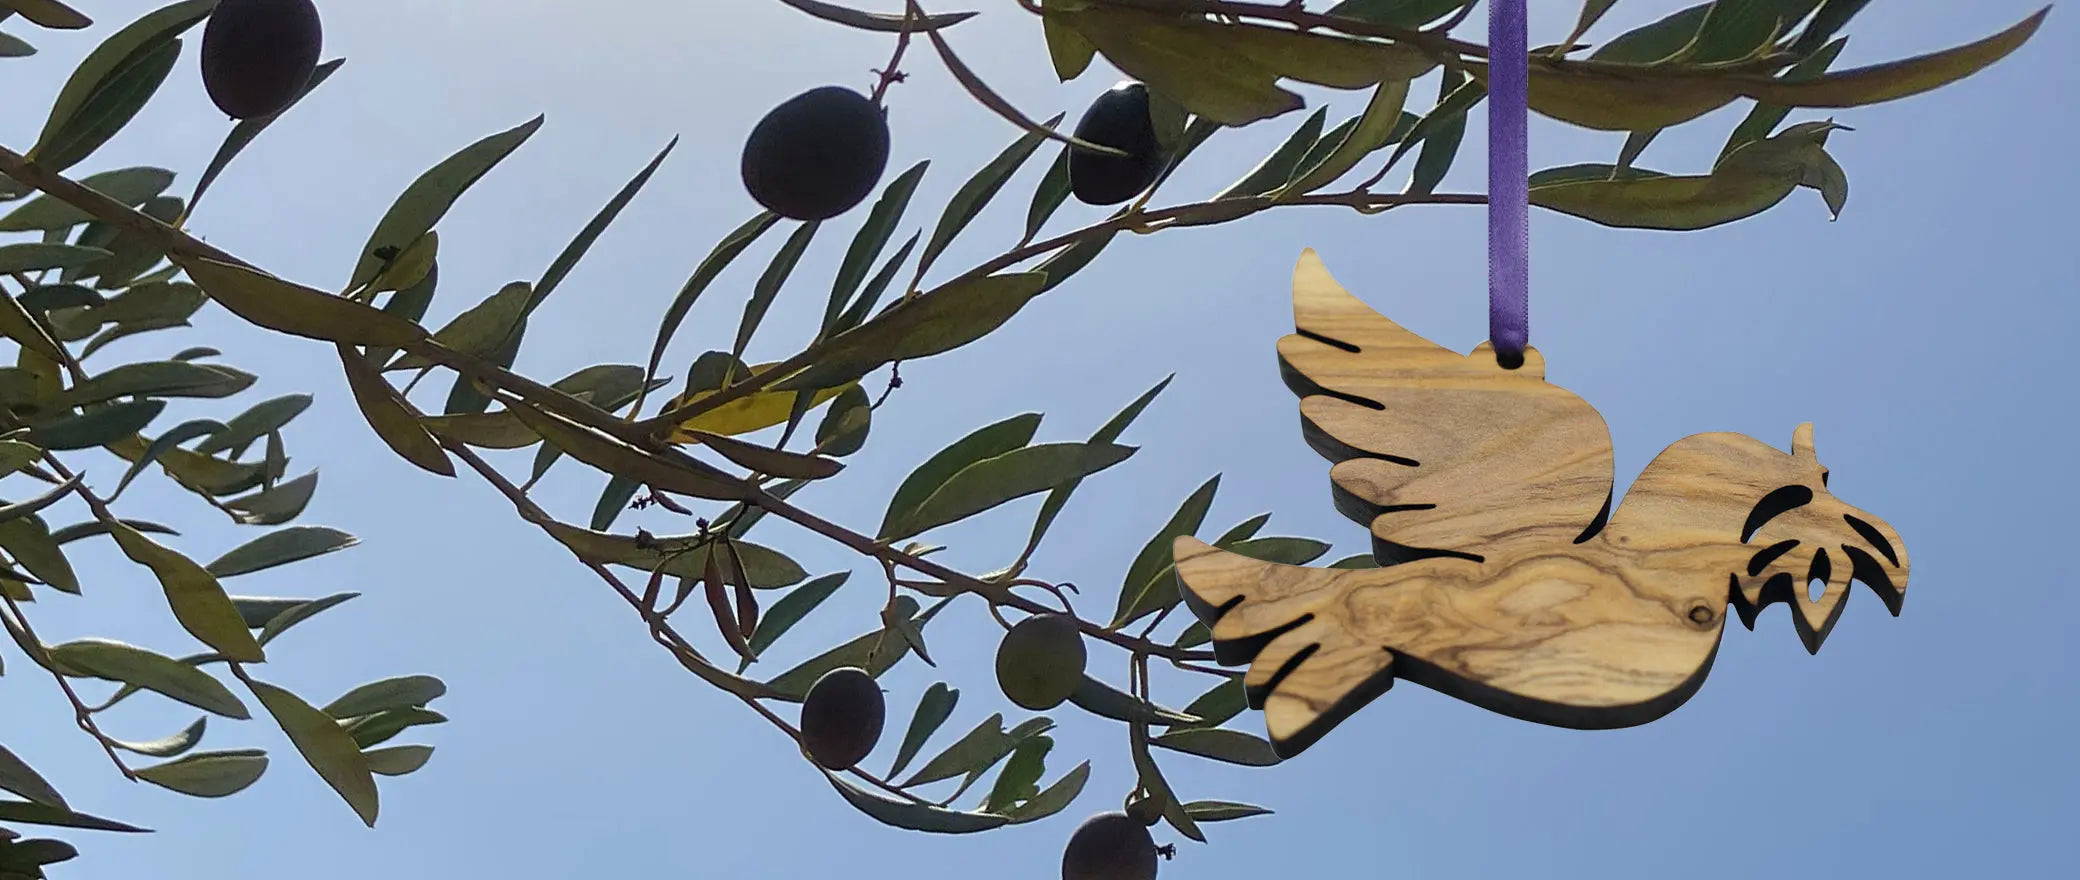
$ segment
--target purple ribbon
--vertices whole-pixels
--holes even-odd
[[[1489,46],[1489,248],[1490,340],[1502,365],[1513,368],[1521,364],[1528,341],[1529,305],[1528,82],[1529,78],[1526,0],[1491,0]]]

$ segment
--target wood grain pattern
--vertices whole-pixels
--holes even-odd
[[[1681,439],[1656,456],[1613,510],[1613,456],[1608,428],[1591,405],[1546,380],[1544,359],[1533,349],[1518,370],[1502,369],[1486,344],[1462,356],[1399,327],[1344,291],[1309,250],[1295,272],[1296,332],[1278,342],[1281,370],[1300,400],[1304,438],[1327,459],[1337,509],[1370,528],[1379,569],[1336,570],[1265,563],[1180,537],[1174,547],[1179,583],[1188,605],[1210,626],[1221,663],[1249,666],[1245,680],[1251,707],[1263,709],[1271,740],[1281,755],[1294,756],[1401,678],[1496,712],[1539,723],[1587,730],[1633,726],[1660,718],[1695,694],[1711,667],[1730,605],[1750,628],[1761,609],[1780,602],[1792,605],[1794,629],[1815,653],[1840,615],[1852,580],[1864,582],[1898,615],[1909,570],[1902,542],[1891,526],[1830,496],[1808,424],[1796,428],[1789,453],[1738,433],[1705,433]]]

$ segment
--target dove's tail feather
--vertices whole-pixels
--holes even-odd
[[[1343,626],[1344,615],[1319,613],[1346,598],[1354,581],[1378,572],[1310,568],[1269,563],[1221,550],[1187,536],[1175,541],[1174,554],[1181,596],[1213,635],[1216,659],[1224,665],[1250,664],[1244,680],[1249,706],[1263,710],[1271,743],[1282,758],[1297,755],[1347,717],[1392,687],[1394,654]]]

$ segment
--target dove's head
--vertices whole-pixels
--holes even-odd
[[[1735,572],[1731,603],[1750,630],[1762,609],[1779,602],[1791,605],[1793,623],[1808,650],[1816,653],[1842,612],[1852,581],[1865,583],[1896,617],[1900,613],[1909,567],[1902,539],[1885,521],[1849,505],[1827,492],[1828,472],[1816,456],[1810,423],[1797,428],[1789,456],[1777,451],[1763,465],[1762,484],[1778,486],[1760,497],[1742,527],[1741,542],[1753,552],[1742,569]]]

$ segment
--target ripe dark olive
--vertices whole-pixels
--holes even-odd
[[[1145,84],[1127,81],[1100,95],[1081,118],[1074,133],[1081,140],[1126,151],[1127,156],[1115,156],[1071,147],[1069,170],[1072,193],[1083,203],[1105,206],[1126,202],[1149,188],[1163,169],[1166,159],[1160,147],[1150,113],[1150,96]]]
[[[743,183],[754,200],[777,215],[803,221],[827,220],[855,207],[873,191],[884,172],[889,155],[890,135],[884,111],[865,96],[839,86],[825,86],[803,93],[774,108],[754,127],[745,144],[741,165]]]
[[[1062,880],[1153,880],[1157,872],[1157,850],[1147,826],[1120,811],[1094,815],[1077,828],[1065,848],[1062,865]]]
[[[848,770],[873,751],[882,730],[885,718],[885,699],[876,681],[864,670],[852,666],[831,670],[817,680],[805,697],[801,713],[802,745],[818,765],[833,771]]]
[[[314,71],[322,48],[322,25],[313,0],[221,0],[208,19],[201,48],[201,74],[208,95],[218,108],[235,119],[265,117],[282,111],[303,91]]]
[[[1020,621],[1007,632],[996,655],[996,671],[1000,687],[1008,698],[1021,707],[1036,711],[1052,709],[1068,699],[1082,681],[1087,659],[1087,651],[1079,631],[1071,618],[1055,614],[1038,614]]]

